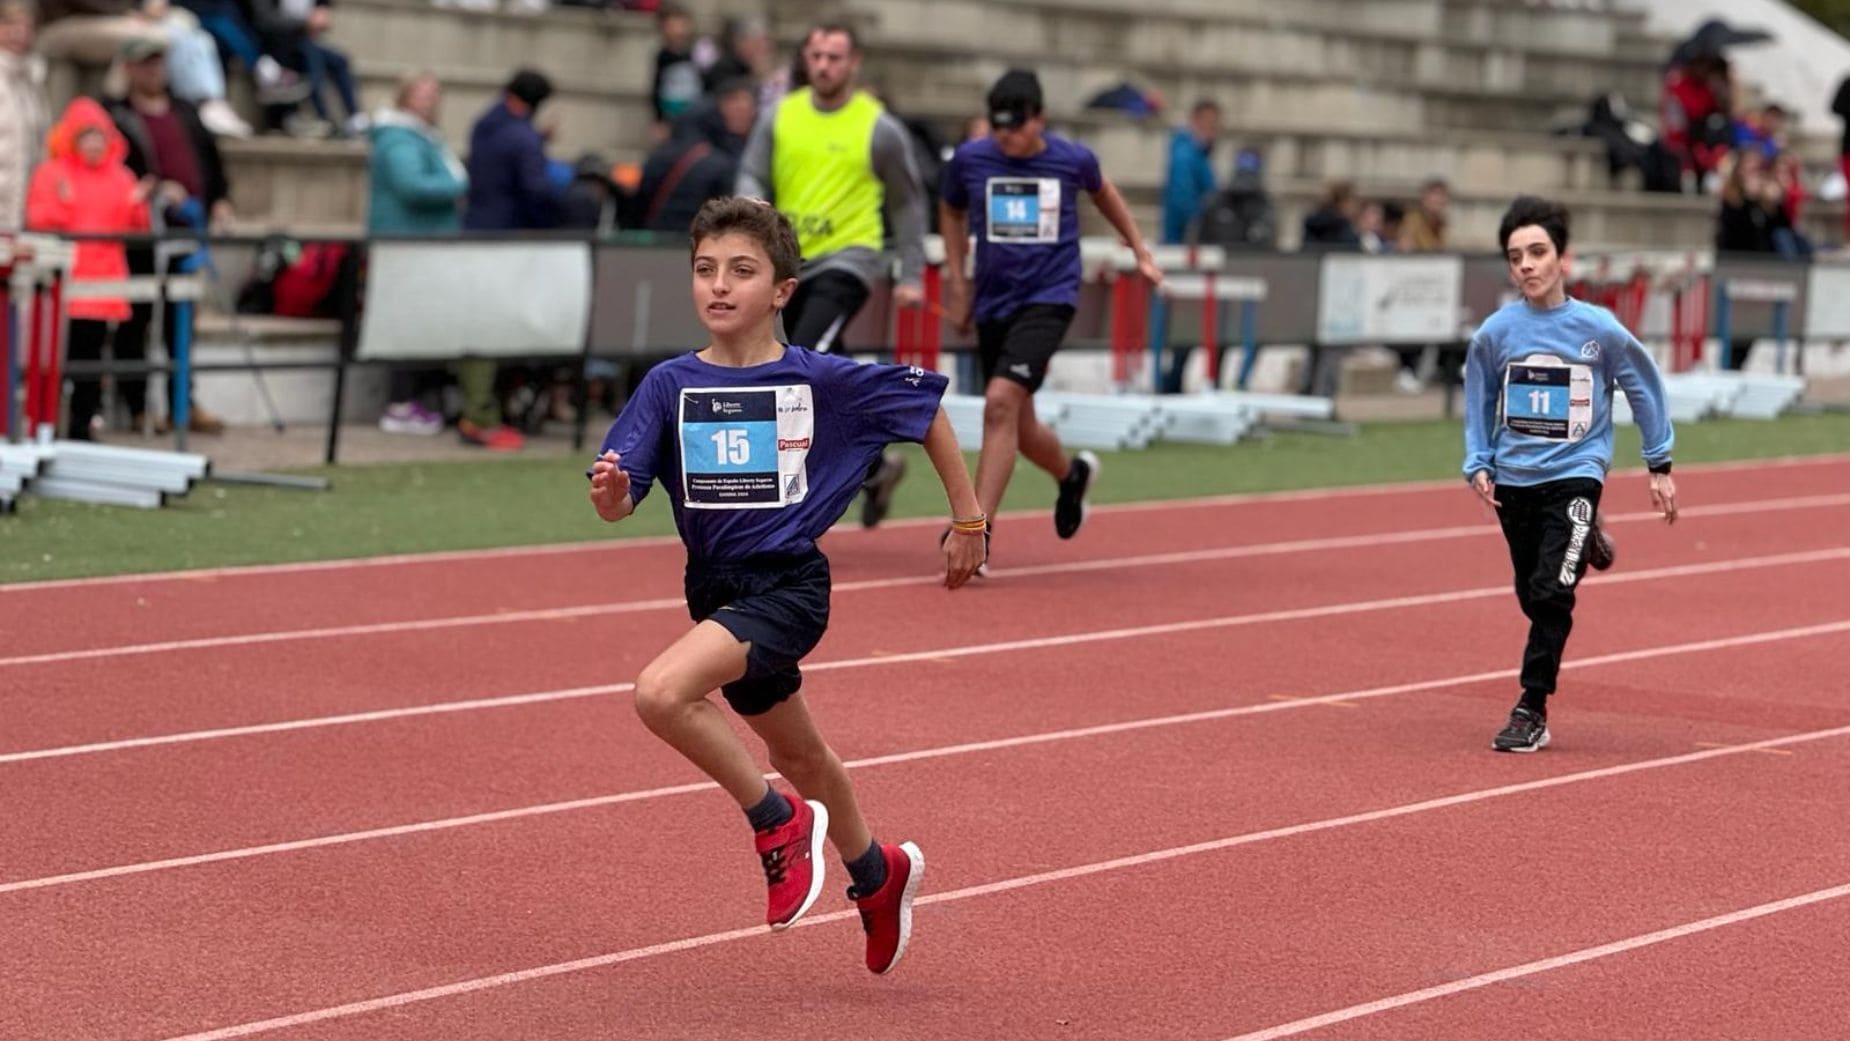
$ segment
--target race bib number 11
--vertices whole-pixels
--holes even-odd
[[[1550,440],[1578,442],[1590,431],[1593,417],[1593,378],[1590,368],[1584,365],[1570,364],[1555,356],[1537,354],[1510,365],[1505,374],[1504,409],[1505,424],[1511,431]]]
[[[814,404],[811,389],[807,384],[776,387],[685,389],[681,392],[678,427],[682,459],[684,503],[688,508],[709,509],[775,508],[802,501],[807,493],[806,460],[814,429]]]

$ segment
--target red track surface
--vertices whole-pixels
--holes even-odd
[[[918,840],[930,864],[913,954],[891,980],[865,975],[839,863],[811,922],[783,937],[755,930],[762,888],[736,809],[634,722],[622,686],[686,621],[678,602],[679,550],[663,544],[0,589],[0,820],[0,1037],[43,1038],[775,1038],[1424,1039],[1829,1037],[1850,1019],[1843,954],[1850,932],[1850,837],[1840,814],[1850,783],[1850,461],[1690,471],[1681,482],[1693,513],[1672,529],[1640,517],[1642,481],[1619,477],[1607,491],[1621,565],[1587,581],[1546,753],[1496,757],[1486,746],[1511,701],[1523,630],[1496,529],[1459,488],[1415,489],[1099,511],[1078,541],[1058,543],[1040,516],[1004,519],[994,580],[956,595],[929,586],[934,530],[917,526],[831,536],[836,616],[805,688],[883,836]]]

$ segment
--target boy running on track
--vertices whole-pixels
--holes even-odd
[[[1491,745],[1496,751],[1535,752],[1548,745],[1547,698],[1553,693],[1576,602],[1576,585],[1589,565],[1603,571],[1613,563],[1613,546],[1601,526],[1598,512],[1604,479],[1612,461],[1612,393],[1622,389],[1641,430],[1653,505],[1673,524],[1678,506],[1670,456],[1674,440],[1661,377],[1651,355],[1609,311],[1566,296],[1564,284],[1569,215],[1560,204],[1526,196],[1516,199],[1501,221],[1500,234],[1512,281],[1523,296],[1486,319],[1470,344],[1465,369],[1464,475],[1479,496],[1496,509],[1513,565],[1517,598],[1531,625],[1521,671],[1522,696]]]
[[[801,54],[808,85],[787,95],[757,122],[741,159],[738,195],[771,199],[796,228],[803,264],[798,286],[783,315],[788,341],[823,354],[842,351],[842,334],[866,302],[884,272],[884,218],[892,229],[901,269],[892,300],[896,307],[918,306],[922,298],[926,196],[911,151],[908,131],[870,95],[856,87],[861,60],[856,34],[845,24],[821,24],[806,34]],[[883,454],[872,463],[864,485],[862,525],[872,528],[884,518],[904,469],[903,456]]]
[[[1004,73],[987,95],[991,135],[962,144],[944,171],[939,219],[946,253],[947,310],[965,334],[974,319],[985,395],[984,430],[976,483],[978,499],[988,517],[996,514],[1019,452],[1060,482],[1054,518],[1058,537],[1071,538],[1083,524],[1086,495],[1099,467],[1095,455],[1083,451],[1068,459],[1055,433],[1038,420],[1032,402],[1074,316],[1082,278],[1077,198],[1083,191],[1135,252],[1141,275],[1156,284],[1163,278],[1118,190],[1101,172],[1097,156],[1083,145],[1045,131],[1042,88],[1034,72],[1019,69]],[[965,268],[968,233],[976,236],[974,297]]]
[[[830,571],[815,540],[844,513],[869,465],[891,441],[921,441],[945,486],[955,520],[944,550],[946,587],[963,585],[982,561],[984,524],[950,424],[939,405],[947,380],[912,366],[866,365],[781,344],[773,336],[775,316],[796,290],[799,255],[791,226],[776,210],[757,200],[723,198],[704,205],[691,228],[693,292],[698,315],[712,337],[710,345],[652,368],[612,427],[590,472],[592,505],[606,522],[624,519],[660,478],[688,553],[685,589],[694,626],[643,669],[634,687],[635,710],[648,728],[706,773],[737,801],[751,825],[769,888],[767,923],[775,930],[793,925],[820,894],[825,871],[820,851],[826,834],[846,863],[866,934],[866,965],[877,974],[892,971],[905,952],[925,859],[916,845],[875,842],[842,764],[818,731],[800,694],[799,662],[822,638],[829,616]],[[715,688],[766,744],[771,764],[800,794],[792,800],[772,785],[708,696]]]

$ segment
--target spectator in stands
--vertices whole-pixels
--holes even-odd
[[[1757,150],[1769,161],[1775,160],[1787,147],[1786,110],[1777,103],[1769,103],[1751,118],[1740,121],[1734,126],[1733,146],[1736,151]]]
[[[1686,64],[1669,68],[1665,75],[1662,97],[1663,144],[1679,160],[1686,180],[1697,190],[1714,174],[1732,142],[1733,83],[1731,65],[1718,53],[1705,52],[1694,55]]]
[[[0,232],[18,231],[23,225],[27,191],[32,172],[43,153],[48,122],[43,88],[44,71],[42,62],[32,52],[34,29],[33,14],[27,0],[0,0]]]
[[[1201,214],[1198,241],[1203,244],[1219,246],[1228,250],[1271,250],[1276,247],[1277,219],[1274,206],[1263,184],[1263,157],[1254,149],[1242,149],[1236,155],[1231,177],[1226,188],[1210,201]]]
[[[49,137],[46,160],[32,175],[27,208],[27,224],[32,230],[71,234],[145,231],[149,225],[149,196],[157,187],[153,177],[138,181],[125,164],[127,145],[101,105],[88,97],[74,99]],[[99,361],[112,322],[123,322],[132,314],[124,297],[80,297],[69,300],[68,356],[73,360]],[[121,280],[129,274],[124,248],[120,241],[80,241],[71,275],[76,282]],[[73,440],[90,440],[101,402],[99,377],[74,378],[66,435]],[[145,380],[125,381],[122,390],[132,412],[145,410]]]
[[[41,26],[38,47],[48,60],[65,60],[94,69],[106,68],[128,40],[161,35],[160,31],[137,13],[135,0],[42,0],[40,8]]]
[[[202,122],[216,135],[229,137],[248,137],[253,129],[227,103],[225,72],[214,37],[203,28],[196,15],[186,8],[173,6],[166,0],[142,0],[139,13],[165,35],[168,45],[167,62],[171,88],[175,96],[193,103],[198,109]]]
[[[214,136],[205,127],[195,106],[171,94],[165,62],[166,44],[161,38],[141,37],[126,43],[121,55],[127,81],[127,96],[108,100],[105,105],[127,144],[126,164],[137,177],[154,177],[159,184],[153,214],[155,227],[193,227],[224,233],[233,217],[225,169]],[[134,304],[131,317],[118,329],[114,343],[118,359],[144,359],[153,305]],[[189,430],[214,435],[223,430],[223,422],[194,403],[190,409]],[[155,273],[155,257],[150,247],[133,247],[128,250],[129,269],[138,276]],[[176,308],[163,308],[163,343],[174,344],[178,330]],[[129,394],[126,379],[117,383]],[[164,421],[155,421],[157,433]]]
[[[554,227],[558,224],[557,203],[558,190],[549,175],[545,136],[534,124],[536,112],[553,91],[549,79],[537,71],[522,69],[511,78],[500,99],[478,119],[471,131],[468,167],[470,185],[464,227],[470,230],[534,230]]]
[[[377,111],[370,127],[368,230],[370,236],[458,234],[462,226],[462,201],[468,190],[467,170],[439,136],[436,125],[441,102],[441,85],[434,75],[423,71],[401,82],[394,106]],[[436,381],[428,370],[396,369],[391,373],[391,399],[379,422],[382,429],[392,433],[436,434],[445,427],[443,415],[431,405]],[[487,366],[487,381],[493,383],[493,362],[474,360],[461,362],[458,366]]]
[[[774,58],[771,35],[765,21],[758,17],[733,17],[724,22],[719,43],[720,53],[703,73],[704,86],[709,95],[716,94],[721,87],[730,85],[736,80],[746,80],[756,90],[773,72]]]
[[[651,99],[655,115],[657,140],[665,140],[670,134],[674,119],[697,103],[705,91],[700,68],[694,60],[694,25],[691,13],[678,3],[669,2],[661,4],[656,16],[659,38],[659,45],[655,60]]]
[[[312,120],[297,116],[284,120],[285,129],[302,136],[350,136],[365,132],[366,120],[358,104],[350,61],[344,52],[325,44],[325,36],[333,24],[332,0],[249,0],[255,25],[266,52],[275,55],[285,65],[301,73],[308,85],[307,100],[313,113]],[[341,103],[341,111],[337,116],[324,95],[331,85]]]
[[[286,68],[274,57],[263,51],[255,29],[237,0],[174,0],[178,5],[193,14],[200,26],[213,38],[224,53],[236,57],[252,77],[257,89],[257,101],[264,106],[286,106],[301,101],[308,93],[308,84],[294,71]]]
[[[1402,252],[1438,252],[1448,249],[1447,239],[1450,197],[1448,183],[1442,178],[1432,178],[1422,186],[1417,206],[1403,218],[1399,243]]]
[[[1329,184],[1318,208],[1303,219],[1303,244],[1305,248],[1342,249],[1360,249],[1361,243],[1354,222],[1360,210],[1360,203],[1352,182],[1344,180]]]
[[[1773,174],[1762,154],[1755,149],[1739,152],[1728,165],[1721,189],[1721,205],[1716,234],[1716,250],[1724,252],[1776,253],[1788,259],[1801,259],[1811,253],[1810,244],[1793,228],[1788,215],[1785,190]]]
[[[1364,253],[1375,254],[1392,253],[1397,251],[1397,240],[1387,233],[1385,204],[1377,200],[1367,200],[1362,205],[1355,224],[1360,247]]]
[[[1847,185],[1850,185],[1850,76],[1846,76],[1837,89],[1832,102],[1832,112],[1843,120],[1844,126],[1840,140],[1839,161],[1839,170]],[[1846,243],[1850,243],[1850,205],[1846,205],[1845,212],[1844,236]]]
[[[757,115],[756,94],[748,80],[734,80],[717,94],[712,103],[698,108],[677,122],[672,139],[652,152],[645,162],[639,194],[640,224],[644,229],[683,234],[706,201],[731,194],[738,175],[739,158]]]
[[[1162,203],[1162,242],[1172,244],[1186,242],[1191,225],[1217,188],[1212,166],[1212,155],[1220,129],[1221,109],[1215,101],[1203,98],[1193,105],[1187,125],[1175,128],[1172,135]]]
[[[544,133],[533,124],[538,109],[552,93],[551,82],[540,72],[522,68],[510,80],[501,98],[480,117],[472,129],[468,162],[469,189],[463,227],[472,231],[513,231],[551,229],[560,225],[560,188],[551,177]],[[517,451],[524,443],[524,436],[503,422],[503,412],[495,393],[493,372],[483,379],[481,369],[470,367],[458,371],[465,408],[457,429],[465,441],[496,451]]]

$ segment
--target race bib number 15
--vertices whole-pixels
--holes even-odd
[[[680,394],[678,429],[682,459],[684,503],[688,508],[709,509],[775,508],[802,501],[807,493],[806,460],[814,429],[814,401],[807,384],[776,387],[685,389]]]

